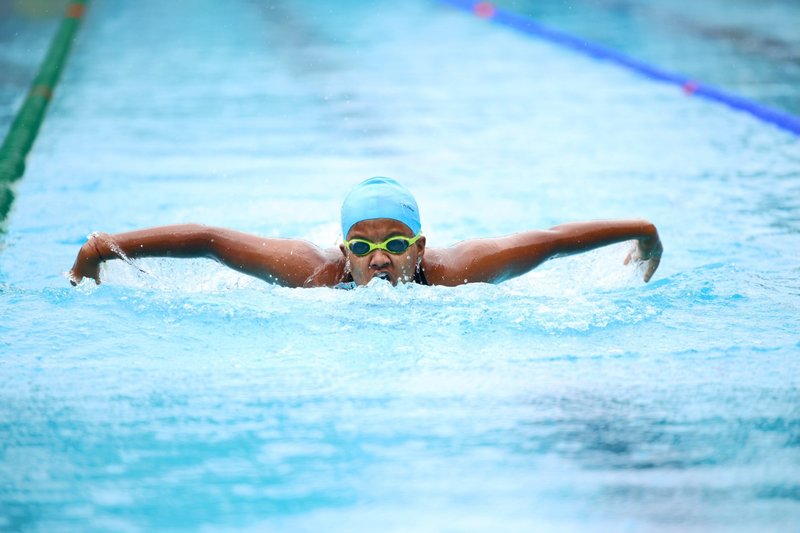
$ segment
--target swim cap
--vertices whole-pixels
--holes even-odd
[[[408,226],[415,235],[420,231],[421,225],[417,203],[410,191],[393,179],[385,177],[372,177],[355,186],[346,197],[342,206],[341,215],[342,234],[345,239],[352,226],[361,221],[382,218],[386,218],[396,220]]]

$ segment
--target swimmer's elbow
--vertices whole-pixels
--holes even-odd
[[[223,229],[205,225],[192,223],[187,225],[191,238],[192,243],[196,256],[209,258],[217,261],[224,262],[224,258],[227,254],[226,252],[230,250],[230,246],[225,244],[227,240]]]

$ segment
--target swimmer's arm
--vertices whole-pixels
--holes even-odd
[[[304,286],[335,285],[337,276],[337,260],[341,255],[326,251],[308,242],[300,240],[265,238],[232,230],[193,224],[157,227],[112,235],[102,233],[94,235],[82,247],[70,272],[70,279],[74,286],[84,278],[90,278],[99,283],[99,266],[104,261],[120,258],[122,254],[131,259],[143,257],[210,258],[238,271],[257,277],[269,282],[292,287]]]
[[[663,249],[656,227],[647,220],[613,220],[566,223],[546,230],[535,230],[499,238],[465,241],[448,249],[426,252],[426,259],[430,259],[426,272],[429,282],[447,285],[456,285],[468,282],[484,282],[497,283],[525,274],[549,259],[583,252],[614,243],[631,240],[635,241],[635,245],[624,261],[626,265],[632,260],[645,263],[644,281],[649,281],[659,264]]]

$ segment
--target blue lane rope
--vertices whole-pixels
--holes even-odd
[[[655,80],[679,86],[687,96],[696,96],[724,104],[734,109],[746,112],[761,120],[775,125],[800,136],[800,117],[770,108],[752,100],[729,93],[679,74],[669,72],[611,49],[545,26],[530,19],[499,8],[490,2],[466,0],[437,0],[440,2],[472,13],[479,17],[580,52],[597,59],[606,60],[627,68]]]

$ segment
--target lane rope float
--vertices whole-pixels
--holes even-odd
[[[725,105],[736,110],[748,113],[762,121],[769,123],[800,136],[800,117],[774,109],[749,99],[722,90],[679,74],[669,72],[651,64],[628,56],[612,49],[543,25],[529,18],[502,9],[488,1],[456,0],[437,0],[440,2],[470,12],[478,17],[516,30],[522,33],[548,41],[579,52],[599,60],[605,60],[629,69],[654,80],[675,85],[687,96],[696,96]]]
[[[32,147],[44,118],[48,106],[65,65],[71,46],[86,12],[88,0],[72,0],[67,9],[56,34],[22,105],[16,115],[0,148],[0,222],[4,221],[10,209],[14,196],[11,185],[25,173],[25,160]]]

